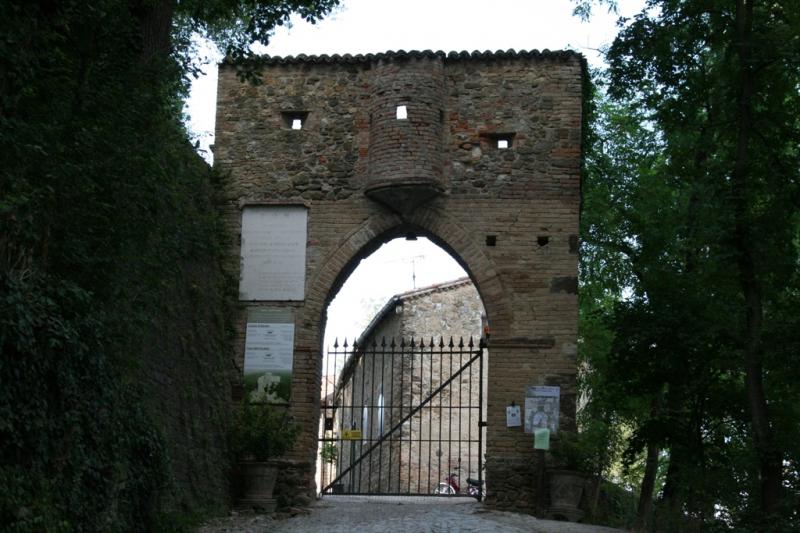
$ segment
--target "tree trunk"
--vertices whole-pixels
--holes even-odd
[[[645,472],[640,489],[640,496],[637,509],[637,514],[632,527],[632,532],[642,532],[647,531],[648,518],[651,514],[653,499],[653,493],[658,467],[658,461],[660,449],[657,444],[650,442],[647,447],[647,452],[645,468]]]
[[[148,64],[168,58],[171,51],[171,39],[172,21],[175,10],[175,0],[160,0],[154,1],[140,0],[133,3],[133,13],[138,21],[141,40],[141,49],[140,58],[143,64]]]
[[[685,431],[686,417],[684,401],[686,396],[686,391],[680,382],[668,383],[665,402],[667,415],[672,426],[671,436],[665,446],[669,448],[669,461],[663,491],[663,505],[658,522],[662,530],[671,531],[676,530],[686,521],[683,510],[686,491],[686,480],[685,467],[687,463],[687,452],[685,443],[681,440]]]
[[[753,236],[749,230],[750,226],[748,218],[749,143],[752,126],[752,98],[754,90],[753,71],[750,56],[752,42],[753,0],[737,0],[736,13],[736,50],[740,64],[736,158],[731,181],[732,195],[735,220],[734,233],[740,284],[744,299],[745,327],[743,354],[748,405],[750,412],[755,448],[759,459],[761,498],[761,509],[765,517],[778,511],[781,497],[782,469],[781,453],[777,448],[775,436],[771,427],[763,384],[763,373],[761,353],[761,337],[763,321],[762,293],[754,262]]]
[[[676,531],[683,522],[682,504],[681,495],[681,462],[680,453],[678,447],[673,444],[669,449],[669,463],[667,468],[666,477],[663,489],[663,499],[658,514],[656,522],[658,527],[656,529],[662,531]]]

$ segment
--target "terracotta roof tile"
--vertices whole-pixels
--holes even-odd
[[[521,59],[548,60],[560,60],[564,61],[572,58],[583,59],[580,53],[570,50],[564,50],[552,51],[547,49],[541,50],[509,50],[485,51],[454,51],[450,52],[426,50],[420,51],[413,50],[409,51],[401,50],[376,53],[350,55],[352,54],[314,55],[300,54],[296,56],[288,56],[282,57],[265,55],[257,56],[256,61],[266,65],[315,64],[346,64],[370,62],[383,60],[400,59],[440,58],[446,61]],[[227,58],[223,63],[228,63]]]

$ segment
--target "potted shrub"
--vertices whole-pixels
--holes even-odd
[[[325,442],[321,447],[320,452],[320,456],[322,463],[322,486],[324,487],[335,475],[335,465],[338,459],[339,450],[336,444],[332,442]],[[338,494],[342,492],[342,483],[337,483],[330,488],[334,494]]]
[[[275,507],[275,501],[272,494],[279,469],[269,461],[281,456],[291,449],[300,430],[292,420],[284,406],[271,405],[265,402],[250,402],[245,399],[237,413],[232,429],[232,449],[237,460],[236,477],[237,506],[271,512]]]

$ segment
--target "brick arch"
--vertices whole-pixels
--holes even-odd
[[[321,345],[325,322],[325,310],[343,284],[355,270],[361,260],[369,256],[384,243],[410,232],[426,237],[446,251],[462,266],[476,286],[493,332],[503,334],[503,324],[511,324],[511,307],[504,295],[504,289],[492,261],[483,253],[476,239],[444,212],[426,210],[417,210],[421,212],[404,218],[388,213],[382,213],[371,216],[342,240],[340,244],[324,261],[324,265],[312,283],[309,293],[310,316],[320,316],[315,335]]]

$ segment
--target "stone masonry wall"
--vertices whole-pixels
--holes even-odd
[[[524,402],[525,386],[541,384],[561,386],[562,428],[574,427],[577,319],[577,245],[580,180],[582,86],[584,69],[582,57],[572,52],[468,54],[416,53],[385,53],[373,56],[273,58],[265,62],[261,86],[240,82],[232,66],[222,66],[219,77],[215,164],[229,173],[227,222],[235,235],[241,232],[241,208],[250,205],[301,205],[309,209],[304,301],[298,302],[242,302],[237,341],[238,365],[242,364],[247,307],[285,307],[293,310],[296,330],[291,412],[306,427],[291,458],[314,464],[319,413],[321,344],[326,306],[358,262],[385,241],[410,231],[427,236],[452,253],[465,267],[481,295],[491,330],[488,394],[487,478],[507,481],[490,487],[489,503],[504,508],[533,511],[538,497],[532,480],[535,462],[529,435],[505,429],[505,405]],[[399,71],[441,72],[441,178],[436,176],[444,192],[426,203],[399,210],[387,208],[362,194],[373,178],[370,161],[371,137],[370,114],[375,112],[375,86],[388,83],[384,65],[391,65]],[[286,122],[286,112],[308,112],[302,130],[291,130]],[[401,102],[384,102],[408,105],[409,117],[415,113],[414,91],[408,89]],[[231,250],[231,269],[238,271],[239,245]],[[506,149],[498,145],[499,139],[510,143]],[[412,153],[407,165],[418,164]],[[404,82],[413,85],[413,75]]]

